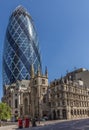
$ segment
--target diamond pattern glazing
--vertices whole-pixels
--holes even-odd
[[[37,35],[33,22],[32,18],[31,17],[25,9],[21,6],[20,6],[15,9],[15,10],[12,14],[10,18],[6,33],[4,48],[3,57],[3,84],[10,84],[16,82],[16,80],[29,79],[30,79],[30,65],[33,64],[35,69],[35,74],[40,66],[40,70],[41,68],[41,63],[39,47]]]

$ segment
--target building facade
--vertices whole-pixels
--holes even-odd
[[[73,119],[84,118],[89,117],[89,87],[83,84],[85,83],[81,80],[71,80],[71,75],[67,74],[66,76],[60,79],[52,81],[50,84],[50,96],[49,101],[51,105],[50,104],[50,109],[51,113],[50,114],[52,119]]]
[[[10,17],[6,32],[4,47],[3,56],[3,86],[6,85],[14,83],[18,80],[29,80],[30,78],[30,68],[31,64],[33,64],[35,72],[36,73],[39,67],[41,71],[41,62],[39,46],[38,39],[35,27],[32,19],[30,15],[22,6],[18,6],[13,12]]]
[[[17,82],[10,85],[6,85],[5,88],[5,94],[3,98],[2,97],[2,101],[8,103],[12,110],[12,119],[16,119],[18,117],[25,117],[34,118],[32,117],[41,118],[47,116],[48,118],[53,120],[58,119],[75,119],[88,118],[89,116],[89,87],[83,84],[85,83],[81,80],[72,80],[71,76],[68,73],[65,77],[52,81],[48,86],[48,73],[46,69],[45,74],[44,76],[39,69],[37,72],[37,74],[35,74],[33,64],[31,67],[31,75],[30,80],[23,80],[21,81],[17,80]]]
[[[48,84],[48,76],[46,72],[45,75],[41,74],[41,72],[39,69],[36,75],[34,72],[34,68],[32,66],[31,72],[31,76],[30,80],[23,80],[21,81],[17,80],[17,82],[10,85],[6,85],[5,87],[6,89],[6,93],[4,97],[3,96],[2,101],[7,103],[11,108],[12,112],[11,110],[12,116],[12,120],[16,120],[18,117],[22,117],[22,118],[26,117],[33,118],[42,118],[43,116],[47,116],[48,112],[49,112],[48,109],[47,103],[48,97],[47,98]]]
[[[89,86],[89,70],[88,70],[84,68],[79,68],[81,69],[77,69],[67,74],[68,76],[71,75],[71,79],[74,80],[82,80],[83,81],[85,86]]]

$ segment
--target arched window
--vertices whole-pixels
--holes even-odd
[[[71,115],[73,115],[73,110],[71,110]]]
[[[74,110],[74,115],[76,115],[76,110]]]
[[[77,110],[77,115],[79,115],[79,110]]]
[[[66,109],[63,109],[62,111],[63,119],[66,119],[67,117],[66,113]]]
[[[26,97],[24,100],[24,113],[27,114],[28,114],[28,99]]]
[[[57,114],[59,118],[60,115],[60,110],[57,110]]]
[[[42,79],[42,84],[45,84],[45,79]]]
[[[83,114],[85,114],[84,109],[83,110]]]
[[[81,108],[80,110],[80,116],[82,113]]]
[[[46,97],[44,95],[43,99],[43,103],[46,103]]]
[[[15,108],[18,108],[18,101],[19,100],[15,99]]]

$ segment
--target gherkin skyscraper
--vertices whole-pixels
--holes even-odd
[[[6,32],[4,47],[3,56],[3,85],[10,84],[16,82],[16,80],[29,79],[30,79],[30,67],[32,63],[34,66],[35,73],[37,72],[38,68],[42,69],[41,66],[41,60],[40,56],[39,45],[36,30],[34,26],[33,20],[32,19],[30,15],[22,6],[18,6],[12,13],[10,17]]]

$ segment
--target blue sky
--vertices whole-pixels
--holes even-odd
[[[34,21],[38,34],[40,47],[41,51],[43,68],[43,73],[46,65],[48,67],[49,77],[49,81],[51,81],[54,79],[58,78],[62,75],[65,75],[67,70],[70,71],[74,70],[74,67],[78,68],[83,67],[89,69],[89,18],[89,0],[11,0],[5,1],[7,0],[1,0],[0,3],[0,50],[1,48],[0,55],[0,99],[2,96],[2,57],[3,47],[5,35],[6,28],[8,23],[9,17],[10,16],[12,11],[19,5],[23,5],[28,11],[31,15]]]

